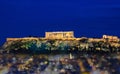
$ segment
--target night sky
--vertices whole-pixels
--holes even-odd
[[[26,37],[31,35],[32,36],[37,36],[44,37],[44,33],[47,31],[71,31],[71,30],[75,32],[75,37],[84,37],[82,36],[91,37],[102,37],[103,34],[116,35],[120,37],[120,1],[118,0],[0,0],[0,44],[3,44],[6,38],[9,37]]]

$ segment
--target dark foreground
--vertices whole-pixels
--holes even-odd
[[[47,55],[47,54],[34,55],[28,54],[16,54],[8,53],[10,54],[5,53],[1,53],[0,56],[0,74],[120,74],[120,53],[103,53],[86,53],[80,52],[82,53],[72,54],[59,54],[55,55],[51,54]]]

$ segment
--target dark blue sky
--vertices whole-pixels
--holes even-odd
[[[118,0],[1,0],[0,3],[0,44],[4,42],[6,37],[23,37],[31,35],[34,36],[44,36],[44,32],[47,31],[66,31],[71,30],[75,31],[75,36],[78,37],[84,36],[91,37],[100,37],[104,34],[116,35],[120,36],[120,1]]]

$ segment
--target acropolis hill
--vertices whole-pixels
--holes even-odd
[[[86,51],[90,50],[91,51],[95,50],[110,51],[120,51],[120,39],[116,36],[103,35],[103,37],[99,38],[91,38],[83,37],[77,38],[74,36],[74,32],[72,31],[68,31],[62,32],[64,31],[61,31],[57,32],[47,32],[45,33],[45,37],[32,37],[16,38],[7,38],[5,44],[3,46],[4,49],[7,50],[11,50],[15,52],[15,51],[20,50],[24,51],[25,52],[30,51],[39,52],[43,52],[43,50],[48,52],[49,50],[49,52],[54,51],[71,51],[69,52],[76,51],[84,51],[82,50]]]
[[[104,40],[108,39],[108,41],[113,42],[119,42],[119,38],[116,36],[103,35],[103,37],[101,38],[87,38],[85,37],[77,38],[74,36],[74,32],[72,31],[68,31],[62,32],[64,31],[61,31],[57,32],[46,32],[45,34],[45,38],[37,37],[31,37],[17,38],[7,38],[6,41],[10,41],[21,40],[34,40],[41,39],[45,40],[52,39],[56,39],[60,40],[58,39],[63,40],[80,40],[84,38],[88,39],[90,42],[93,41],[106,41]]]

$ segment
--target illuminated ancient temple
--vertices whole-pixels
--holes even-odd
[[[74,38],[74,32],[72,31],[67,31],[63,32],[64,31],[60,32],[46,32],[45,34],[45,38],[54,38],[52,39],[56,38],[55,39],[68,38]]]

